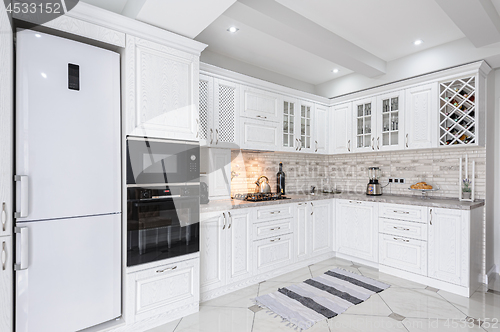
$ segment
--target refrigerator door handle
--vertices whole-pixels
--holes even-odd
[[[15,271],[24,270],[28,268],[28,261],[29,243],[29,239],[28,234],[29,231],[27,227],[15,227],[14,231],[16,234],[16,242],[19,244],[17,253],[19,254],[16,256],[20,258],[20,262],[15,264],[14,269]]]
[[[28,176],[24,175],[15,175],[14,181],[20,181],[21,183],[20,196],[20,212],[15,211],[15,218],[23,218],[27,217],[29,212],[28,209],[29,202],[28,189],[29,187]]]

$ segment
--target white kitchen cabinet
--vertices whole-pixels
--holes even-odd
[[[208,158],[208,175],[207,173],[208,180],[207,184],[209,189],[209,199],[221,199],[230,198],[231,188],[231,150],[227,149],[209,148],[201,154],[204,164]]]
[[[328,146],[330,133],[331,129],[329,126],[329,109],[325,106],[316,104],[315,108],[313,132],[314,143],[313,147],[315,153],[324,154],[328,154]]]
[[[242,117],[240,118],[241,146],[242,149],[251,149],[269,151],[276,151],[280,148],[281,142],[280,138],[281,134],[281,123],[254,119]]]
[[[199,300],[199,258],[195,258],[187,260],[174,262],[127,274],[127,307],[127,323],[131,323],[161,315],[168,315],[169,311],[175,313],[181,308],[189,306],[198,306]]]
[[[375,151],[376,141],[375,143],[376,135],[376,98],[374,97],[353,101],[353,132],[355,133],[354,152],[364,152]]]
[[[215,113],[214,115],[214,97],[214,78],[206,75],[200,74],[199,77],[199,132],[200,146],[211,146],[213,143],[213,137],[214,131],[213,127]]]
[[[298,115],[297,102],[295,99],[284,97],[282,101],[282,131],[281,150],[286,151],[298,151],[299,147],[297,121]]]
[[[2,236],[0,239],[0,312],[0,331],[13,331],[14,312],[13,303],[13,260],[14,254],[12,244],[12,236]]]
[[[314,152],[313,132],[313,128],[315,112],[315,105],[309,102],[298,100],[298,114],[296,115],[297,129],[297,137],[299,141],[299,147],[298,151],[305,152]]]
[[[285,151],[306,152],[318,152],[319,146],[314,142],[316,138],[314,132],[315,109],[315,105],[312,103],[291,98],[284,97],[283,102],[281,128],[282,137],[280,137],[281,141],[281,150]],[[322,141],[326,137],[324,130],[323,133],[318,135],[325,148],[327,143]]]
[[[427,242],[425,241],[386,234],[380,234],[379,237],[379,264],[391,267],[425,276],[427,275]]]
[[[280,114],[280,99],[279,95],[263,90],[242,85],[241,88],[241,108],[240,116],[252,118],[261,120],[279,122],[281,117]]]
[[[246,279],[252,276],[252,254],[251,250],[252,246],[252,221],[250,217],[251,215],[249,209],[236,209],[227,212],[228,216],[228,222],[226,235],[227,241],[228,264],[226,268],[227,272],[227,282],[228,284]]]
[[[312,249],[312,239],[310,217],[310,206],[309,202],[302,202],[296,204],[295,213],[295,225],[294,232],[295,248],[294,253],[297,261],[302,261],[311,257]]]
[[[336,203],[336,216],[335,221],[336,227],[335,234],[336,238],[335,245],[335,251],[344,254],[376,263],[378,262],[378,203],[361,201],[338,199]]]
[[[332,242],[333,234],[332,206],[333,200],[319,200],[311,202],[311,214],[312,255],[315,256],[329,252],[333,250]]]
[[[200,225],[200,286],[203,291],[214,289],[224,286],[226,279],[226,231],[227,216],[224,211],[224,215],[221,213],[206,220],[201,220]]]
[[[406,105],[405,112],[406,116],[405,123],[405,148],[409,149],[424,148],[430,148],[437,147],[438,143],[438,132],[439,128],[438,121],[438,83],[437,82],[406,89]]]
[[[429,208],[428,243],[428,260],[429,264],[428,271],[428,276],[437,279],[451,283],[464,286],[468,285],[469,279],[469,231],[469,227],[470,221],[469,212],[462,210],[456,210],[437,208]]]
[[[352,121],[353,117],[352,112],[352,102],[348,102],[342,104],[333,106],[331,109],[332,116],[329,118],[331,119],[330,123],[329,134],[331,137],[331,146],[330,153],[337,154],[348,153],[353,150],[352,139]]]
[[[199,57],[194,55],[143,39],[127,35],[124,57],[124,63],[126,75],[124,79],[126,95],[124,99],[125,103],[126,134],[138,136],[188,140],[199,140],[198,100],[199,96],[199,84],[198,80],[199,66]]]
[[[286,234],[253,242],[253,252],[254,270],[256,274],[264,273],[287,266],[293,263],[293,234]]]
[[[404,100],[405,94],[403,90],[401,90],[377,96],[376,121],[376,150],[404,150],[404,142],[405,106]]]

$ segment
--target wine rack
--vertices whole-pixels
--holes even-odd
[[[464,145],[475,144],[477,140],[476,133],[476,80],[475,76],[471,76],[440,83],[440,137],[439,139],[440,145]]]

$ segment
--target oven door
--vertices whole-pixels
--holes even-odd
[[[195,142],[128,137],[127,140],[127,184],[139,184],[143,185],[167,183],[170,184],[199,182],[199,144]]]
[[[172,197],[166,196],[159,198],[142,199],[128,198],[127,203],[128,208],[127,219],[127,266],[132,266],[179,256],[199,251],[199,196],[191,197]],[[128,191],[137,191],[137,188],[129,188]]]

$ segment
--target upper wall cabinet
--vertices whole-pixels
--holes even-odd
[[[237,127],[239,115],[239,85],[235,83],[200,74],[199,87],[200,92],[199,107],[200,129],[200,145],[222,148],[238,148],[239,136],[239,131]]]
[[[405,114],[404,107],[404,91],[397,91],[381,95],[377,97],[376,124],[376,141],[375,150],[391,150],[404,149],[404,118]]]
[[[329,134],[331,138],[331,146],[330,153],[337,154],[348,153],[352,151],[352,105],[351,101],[346,103],[337,105],[331,107],[331,123],[329,127]]]
[[[315,130],[313,130],[315,115],[315,105],[312,103],[287,97],[283,97],[282,103],[281,122],[281,146],[280,150],[284,151],[307,152],[318,152],[320,149],[319,145],[315,144],[316,136]],[[320,139],[326,150],[326,136],[323,137],[320,133]],[[323,117],[327,117],[326,107],[321,115]]]
[[[355,139],[354,152],[366,152],[375,150],[376,122],[376,118],[375,114],[376,110],[376,98],[372,97],[353,102],[353,118],[354,120],[353,127]]]
[[[313,135],[313,130],[312,130],[314,115],[315,104],[303,101],[298,101],[299,113],[297,114],[298,124],[298,135],[297,135],[299,142],[299,151],[310,152],[314,152]]]
[[[297,108],[297,101],[294,99],[285,97],[282,101],[282,133],[281,150],[288,151],[298,151],[299,147],[299,144],[297,136],[296,120]]]
[[[143,39],[127,35],[124,57],[126,94],[124,98],[126,113],[126,131],[127,135],[189,140],[198,140],[199,134],[198,104],[199,88],[198,84],[199,62],[200,57]]]
[[[437,83],[431,83],[411,88],[406,90],[406,114],[405,127],[406,131],[405,138],[405,148],[411,149],[420,148],[428,148],[437,147],[438,117]]]
[[[329,127],[329,112],[328,107],[316,104],[315,109],[313,132],[314,142],[313,148],[315,153],[323,154],[327,154],[328,152],[330,128]]]
[[[278,122],[280,119],[280,107],[279,109],[280,100],[278,95],[270,92],[246,86],[241,86],[241,108],[240,116],[258,119],[262,120]]]

